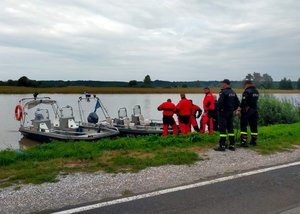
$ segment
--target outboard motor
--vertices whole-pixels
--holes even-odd
[[[99,119],[98,115],[94,112],[93,112],[91,113],[90,113],[87,119],[89,123],[97,124],[99,120]]]

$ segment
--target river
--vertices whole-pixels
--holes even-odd
[[[176,104],[179,100],[179,94],[107,94],[103,95],[98,95],[112,118],[117,117],[118,108],[126,107],[128,111],[128,115],[132,115],[132,109],[134,105],[138,104],[142,107],[142,112],[145,118],[156,119],[161,119],[161,112],[157,112],[157,106],[168,98],[171,98]],[[0,145],[0,150],[7,149],[22,149],[37,143],[33,141],[23,138],[18,131],[20,123],[14,119],[14,109],[20,99],[26,97],[32,97],[32,95],[14,95],[0,95]],[[43,94],[43,96],[48,96],[58,101],[59,106],[62,107],[70,104],[74,109],[75,118],[79,121],[79,114],[77,100],[82,95],[76,94]],[[300,94],[275,94],[275,96],[282,99],[284,98],[292,100],[295,102],[300,102]],[[188,99],[193,99],[195,104],[202,106],[203,94],[187,94]],[[89,108],[86,113],[87,114],[93,109]],[[101,120],[103,119],[103,115],[99,114]]]

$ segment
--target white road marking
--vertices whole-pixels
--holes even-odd
[[[69,214],[81,212],[95,209],[99,208],[128,202],[157,196],[169,193],[185,190],[203,186],[231,180],[239,178],[253,175],[266,172],[293,166],[300,165],[300,161],[296,162],[272,167],[261,169],[243,173],[238,174],[225,177],[219,178],[213,180],[200,182],[188,185],[181,186],[153,192],[147,193],[125,198],[122,198],[106,202],[96,203],[98,204],[89,205],[58,212],[52,213],[55,214]]]

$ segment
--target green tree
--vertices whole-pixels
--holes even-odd
[[[39,81],[31,80],[25,76],[23,76],[17,80],[17,84],[15,85],[19,86],[32,87],[37,87],[41,84],[40,83]]]
[[[152,82],[151,77],[150,79],[150,75],[146,75],[144,79],[144,81],[143,81],[145,86],[150,86]]]
[[[300,77],[297,82],[297,89],[300,90]]]
[[[22,76],[22,77],[18,79],[17,84],[17,86],[31,86],[30,79],[25,76]]]
[[[10,86],[16,86],[17,84],[17,82],[13,80],[9,79],[7,82],[7,85]]]
[[[249,75],[248,73],[244,80],[248,80],[253,81],[254,78],[252,74],[249,73]]]
[[[244,80],[251,80],[255,86],[259,88],[263,87],[268,89],[273,87],[273,79],[270,75],[266,73],[262,75],[260,73],[256,72],[252,73],[254,74],[247,74]]]
[[[133,80],[129,81],[128,85],[130,86],[128,87],[136,87],[138,84],[137,80]]]
[[[291,80],[284,77],[279,83],[279,89],[288,90],[293,89],[292,82]]]
[[[261,87],[263,78],[262,77],[260,73],[258,73],[254,72],[253,75],[253,82],[255,86],[260,87]]]
[[[262,82],[261,84],[267,89],[271,89],[273,86],[273,80],[271,76],[266,73],[264,74],[263,74],[262,78]]]
[[[187,84],[183,84],[182,87],[183,88],[188,88],[188,85]]]

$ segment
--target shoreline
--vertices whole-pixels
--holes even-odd
[[[4,86],[0,86],[0,94],[28,94],[36,92],[46,94],[82,94],[85,90],[91,94],[177,94],[181,93],[196,94],[203,94],[203,88],[141,88],[119,87],[94,87],[80,86],[58,87],[37,88],[27,87]],[[268,89],[261,89],[259,90],[261,93],[272,94],[300,94],[300,90],[290,90]],[[214,93],[219,93],[220,89],[218,88],[213,88],[210,90]],[[244,89],[238,88],[233,89],[238,93],[242,93]]]

